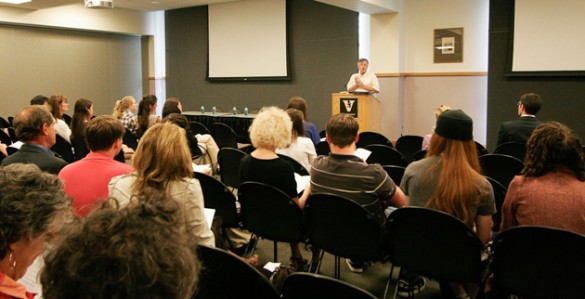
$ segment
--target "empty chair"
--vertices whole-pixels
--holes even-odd
[[[213,136],[219,148],[221,149],[225,147],[237,148],[237,138],[238,138],[237,134],[231,127],[224,123],[217,122],[212,125],[213,131]]]
[[[221,182],[228,186],[233,188],[237,188],[240,184],[240,160],[248,154],[242,151],[235,148],[221,148],[218,153],[218,163],[219,165]]]
[[[125,128],[125,132],[123,136],[123,144],[133,149],[134,150],[136,150],[138,145],[138,140],[135,134],[134,134],[127,128]]]
[[[408,165],[407,159],[397,150],[395,148],[384,145],[376,144],[371,145],[365,147],[368,150],[372,152],[366,161],[369,164],[377,163],[381,165],[393,165],[405,167]]]
[[[490,177],[486,177],[492,186],[493,191],[495,199],[497,213],[492,215],[493,224],[492,231],[495,232],[499,232],[499,228],[501,221],[501,213],[503,202],[505,198],[508,189],[494,179]]]
[[[387,248],[382,237],[384,227],[374,219],[368,210],[356,202],[333,194],[313,194],[308,198],[305,210],[310,242],[318,248],[335,255],[335,277],[340,278],[340,257],[365,261],[374,261],[385,260],[387,256],[386,252]]]
[[[288,156],[282,154],[278,154],[279,157],[285,160],[290,163],[293,167],[294,172],[302,176],[304,176],[309,175],[309,171],[302,165],[299,162],[292,158]]]
[[[426,150],[420,150],[413,154],[412,161],[417,161],[422,159],[425,158],[428,151]]]
[[[404,135],[397,139],[395,148],[404,155],[409,162],[413,160],[414,154],[421,150],[423,140],[423,136],[408,135]]]
[[[391,147],[394,147],[389,139],[387,138],[383,135],[379,133],[366,131],[367,132],[363,132],[359,133],[359,139],[356,145],[359,148],[364,148],[368,146],[369,145],[376,144],[383,145]]]
[[[241,184],[238,190],[238,199],[241,205],[241,217],[244,227],[257,236],[274,241],[274,261],[278,261],[277,241],[293,243],[304,241],[304,232],[302,222],[302,212],[300,208],[286,193],[275,187],[262,183],[249,181]]]
[[[56,135],[56,143],[50,149],[60,155],[62,159],[69,163],[76,161],[72,146],[69,142],[67,142],[64,138],[57,134]]]
[[[403,176],[405,171],[405,167],[393,165],[383,165],[382,167],[388,174],[392,179],[396,185],[400,185]]]
[[[197,291],[193,299],[239,298],[243,297],[250,298],[258,298],[277,299],[279,297],[276,291],[269,281],[255,268],[239,258],[223,250],[199,245],[197,249],[200,261],[202,262],[202,270],[200,273]]]
[[[524,161],[524,160],[526,153],[526,144],[522,143],[514,142],[508,142],[499,145],[495,148],[493,153],[495,154],[499,154],[508,155],[516,158],[520,160],[520,161]]]
[[[390,214],[387,223],[389,242],[389,253],[392,264],[391,276],[394,266],[399,266],[405,268],[414,273],[428,277],[448,282],[467,283],[474,283],[482,285],[484,268],[481,257],[484,246],[474,232],[466,225],[458,219],[446,213],[436,210],[419,207],[405,207],[396,210]]]
[[[585,236],[569,231],[553,228],[534,226],[521,226],[508,229],[500,233],[494,241],[493,248],[494,255],[492,269],[494,276],[494,285],[497,290],[524,298],[583,298],[582,281],[585,276],[585,259],[583,255],[585,251]]]
[[[334,299],[341,298],[364,299],[375,299],[376,297],[369,293],[361,289],[346,282],[317,274],[297,272],[299,273],[294,273],[287,277],[284,283],[282,298],[285,299]]]
[[[320,141],[316,146],[316,151],[317,155],[329,155],[330,151],[330,149],[329,145],[327,141]]]
[[[475,141],[478,157],[484,155],[489,154],[489,151],[481,144],[476,141]]]
[[[523,162],[514,157],[505,155],[497,154],[485,154],[487,155],[480,156],[479,159],[481,165],[482,171],[485,176],[493,178],[501,184],[507,189],[510,183],[514,176],[520,174],[524,166]]]
[[[211,135],[211,133],[209,129],[203,124],[199,122],[195,121],[189,121],[190,126],[193,133],[194,134],[200,134],[202,135],[207,134]]]

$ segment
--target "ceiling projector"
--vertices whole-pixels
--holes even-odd
[[[88,8],[112,8],[114,7],[113,2],[112,0],[85,0],[85,6]]]

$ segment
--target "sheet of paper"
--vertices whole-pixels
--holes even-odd
[[[271,272],[273,272],[278,268],[280,267],[281,263],[269,262],[267,262],[264,266],[263,268]]]
[[[198,165],[194,163],[193,164],[193,170],[196,172],[204,173],[208,173],[208,172],[211,168],[209,164],[206,164]]]
[[[204,208],[204,214],[207,221],[210,229],[211,229],[212,224],[215,212],[215,209]]]
[[[297,193],[300,194],[310,182],[310,176],[306,175],[307,176],[302,176],[296,173],[294,173],[294,175],[297,187]]]
[[[370,156],[371,152],[371,151],[368,150],[363,148],[357,148],[356,153],[355,151],[354,155],[360,158],[365,161],[366,161],[369,156]]]

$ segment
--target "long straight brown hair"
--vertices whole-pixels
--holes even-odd
[[[427,202],[425,206],[443,211],[458,218],[472,228],[474,224],[473,208],[479,204],[480,200],[477,185],[478,181],[482,179],[481,170],[474,140],[464,141],[447,139],[437,134],[433,134],[429,148],[428,157],[435,156],[440,156],[439,162],[433,168],[440,167],[440,174],[438,184]]]

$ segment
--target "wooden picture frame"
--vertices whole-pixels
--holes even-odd
[[[458,63],[463,62],[463,38],[464,28],[460,27],[456,28],[436,29],[434,31],[434,39],[433,43],[434,55],[434,63]]]

